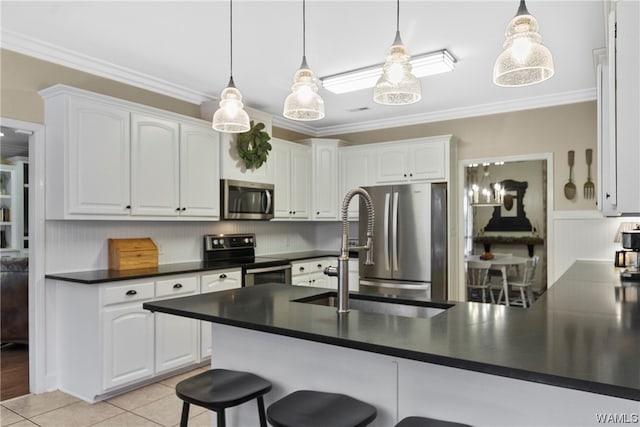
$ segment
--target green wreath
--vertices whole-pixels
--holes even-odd
[[[265,124],[261,122],[254,125],[253,119],[250,123],[250,130],[246,132],[238,134],[237,139],[237,149],[239,156],[244,162],[248,169],[256,169],[266,162],[269,152],[273,148],[268,141],[272,138],[264,130]]]

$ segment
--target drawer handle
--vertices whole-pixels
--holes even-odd
[[[227,277],[227,275],[223,273],[224,274],[220,274],[219,278],[222,279],[226,279]]]
[[[135,290],[130,290],[126,292],[126,295],[130,295],[130,296],[138,294],[137,293],[137,291]]]
[[[177,283],[173,285],[173,288],[176,289],[180,289],[184,286],[180,283]]]

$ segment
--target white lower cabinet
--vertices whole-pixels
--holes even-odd
[[[240,268],[224,270],[217,270],[211,274],[205,274],[200,277],[200,294],[240,288],[242,287],[242,273]],[[203,359],[211,356],[211,322],[200,321],[200,357]]]
[[[321,258],[317,258],[291,262],[292,268],[292,284],[298,286],[310,286],[337,289],[337,278],[328,276],[324,274],[325,268],[329,266],[337,266],[337,257],[323,257]]]
[[[59,389],[89,402],[100,401],[141,382],[200,362],[211,355],[211,327],[209,323],[161,313],[154,313],[142,308],[143,303],[155,300],[187,296],[241,287],[242,277],[240,268],[189,274],[110,282],[99,284],[87,284],[62,281],[55,282],[57,308],[56,331],[58,367],[57,378]]]
[[[155,318],[156,324],[155,372],[161,373],[197,362],[199,357],[199,321],[192,319],[160,313],[156,313]],[[194,295],[198,293],[197,276],[181,276],[155,282],[156,290],[156,300]]]
[[[154,373],[154,314],[142,308],[142,302],[153,300],[154,290],[154,282],[145,282],[105,288],[101,290],[101,299],[103,303],[102,314],[102,342],[104,353],[102,383],[102,389],[107,390],[151,377]]]

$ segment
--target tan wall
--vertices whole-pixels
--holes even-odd
[[[596,209],[596,199],[586,200],[582,197],[582,187],[587,177],[587,170],[585,158],[585,148],[594,149],[594,163],[591,169],[592,180],[596,181],[597,114],[595,101],[551,107],[437,122],[380,130],[337,135],[330,136],[357,144],[378,142],[448,134],[454,135],[458,140],[458,158],[462,160],[467,159],[492,158],[537,153],[553,153],[554,169],[554,194],[553,209],[558,210],[583,210]],[[564,197],[563,188],[568,179],[567,150],[575,150],[574,181],[579,190],[575,199],[571,202]]]
[[[554,209],[560,210],[583,209],[596,209],[595,200],[583,200],[581,190],[574,201],[564,199],[562,189],[568,177],[567,151],[571,149],[576,151],[575,181],[580,189],[586,178],[586,168],[584,154],[585,148],[596,148],[596,102],[592,101],[553,107],[453,120],[387,129],[331,136],[359,144],[447,134],[454,134],[459,141],[458,154],[459,159],[469,159],[552,152],[554,156]],[[59,83],[155,107],[193,117],[200,117],[200,106],[111,80],[2,49],[0,53],[0,87],[1,91],[0,112],[1,117],[43,124],[44,118],[44,105],[38,91]],[[285,129],[273,128],[273,137],[291,140],[303,139],[309,136]],[[592,176],[595,180],[595,165],[592,169]]]

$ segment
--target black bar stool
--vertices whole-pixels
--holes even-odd
[[[377,411],[374,406],[343,394],[329,393],[316,391],[303,390],[294,392],[271,404],[267,410],[267,419],[275,427],[356,427],[366,426],[377,417]]]
[[[394,426],[396,427],[473,427],[466,424],[459,423],[423,417],[412,416],[403,419],[399,423]]]
[[[176,386],[176,393],[179,398],[184,401],[180,425],[182,427],[187,426],[190,403],[217,412],[217,427],[225,427],[225,409],[239,405],[253,399],[257,399],[260,427],[267,427],[263,395],[270,391],[272,387],[271,383],[260,377],[251,373],[221,369],[212,369],[179,382]]]

